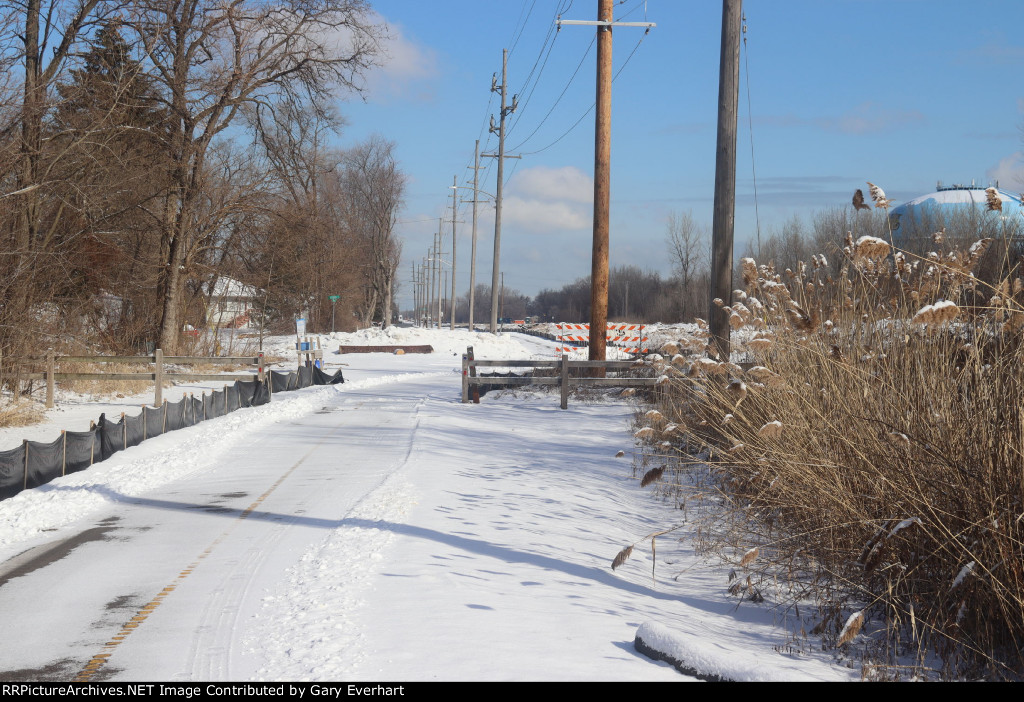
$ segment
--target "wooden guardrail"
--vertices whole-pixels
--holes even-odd
[[[471,346],[463,356],[462,375],[462,403],[468,403],[472,392],[474,403],[479,403],[479,385],[505,385],[512,386],[535,385],[559,385],[561,393],[561,409],[567,409],[569,392],[572,386],[651,387],[656,386],[657,378],[617,377],[589,377],[578,374],[574,375],[571,371],[583,369],[628,370],[636,367],[636,361],[628,360],[611,361],[569,360],[567,353],[557,360],[476,360]],[[558,376],[521,376],[503,377],[497,376],[479,377],[476,370],[482,367],[523,368],[550,368],[559,370]]]
[[[53,408],[55,380],[105,379],[109,380],[154,381],[154,406],[162,406],[162,389],[164,380],[208,381],[213,380],[264,380],[264,355],[261,351],[255,356],[233,357],[164,356],[161,349],[156,349],[152,356],[56,356],[52,350],[45,356],[46,370],[42,373],[29,373],[20,375],[26,380],[46,380],[46,408]],[[123,373],[58,373],[56,369],[58,362],[144,364],[154,364],[153,372]],[[194,365],[199,364],[222,365],[257,365],[257,371],[243,374],[175,373],[164,371],[165,365]]]

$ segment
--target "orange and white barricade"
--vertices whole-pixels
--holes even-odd
[[[625,353],[632,354],[645,354],[649,351],[643,346],[650,340],[643,335],[644,324],[614,324],[608,323],[606,341],[610,345]],[[589,346],[590,334],[590,325],[578,323],[561,323],[555,325],[557,332],[556,340],[559,345],[556,349],[556,354],[569,353]]]

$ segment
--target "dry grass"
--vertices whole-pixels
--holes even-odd
[[[737,578],[736,594],[760,593],[768,582],[784,605],[792,607],[814,600],[820,614],[816,631],[828,646],[846,649],[870,629],[887,631],[871,653],[883,662],[896,664],[912,656],[917,666],[938,659],[943,677],[1017,678],[1024,673],[1024,373],[1024,285],[1002,247],[989,252],[1004,259],[989,266],[1009,272],[987,285],[974,276],[991,242],[915,257],[879,240],[853,240],[848,234],[842,272],[837,280],[808,265],[783,278],[771,268],[744,261],[743,324],[762,333],[746,347],[758,365],[746,371],[707,359],[694,361],[685,378],[675,378],[661,395],[660,412],[666,422],[691,428],[685,439],[674,439],[677,456],[687,462],[698,449],[707,457],[726,511],[708,525],[703,539],[734,554],[748,579]],[[664,441],[650,426],[649,441]],[[658,443],[659,460],[664,460],[664,444]]]
[[[17,427],[33,425],[43,420],[45,416],[45,408],[38,403],[30,401],[20,401],[13,403],[5,402],[0,405],[0,427]]]
[[[149,380],[114,380],[98,378],[100,379],[89,379],[62,380],[57,383],[61,389],[71,392],[107,397],[121,395],[125,396],[134,395],[151,391],[153,387],[153,382]],[[57,370],[64,373],[132,373],[151,372],[150,366],[143,364],[124,364],[104,363],[100,364],[74,363],[65,362],[60,364]],[[170,382],[165,382],[165,387],[170,387]]]

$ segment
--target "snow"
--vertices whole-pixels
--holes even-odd
[[[913,198],[907,201],[903,206],[943,206],[969,204],[976,205],[985,205],[987,201],[986,189],[982,187],[972,188],[960,187],[935,192]],[[1003,203],[1021,205],[1021,197],[1004,190],[996,190],[996,194]]]
[[[93,681],[567,680],[682,681],[693,679],[634,650],[635,637],[702,673],[737,680],[851,680],[860,677],[809,642],[794,649],[793,640],[802,623],[766,603],[741,602],[727,593],[728,568],[696,555],[680,510],[642,489],[629,456],[638,452],[631,423],[643,408],[623,400],[572,401],[560,411],[557,395],[523,390],[485,396],[479,405],[460,403],[461,354],[472,345],[479,359],[552,358],[554,344],[525,335],[393,329],[322,336],[326,370],[343,367],[346,384],[277,394],[271,402],[143,442],[91,468],[0,502],[0,606],[6,614],[0,677],[6,679],[72,679],[93,659]],[[95,418],[111,401],[59,397],[42,427],[2,430],[0,436],[9,446],[32,432],[50,439],[76,415]],[[431,344],[434,354],[337,354],[339,345]],[[293,338],[267,339],[265,351],[285,357],[295,352]],[[632,556],[613,572],[612,558],[632,543]],[[676,526],[681,530],[658,538],[656,560],[649,535]],[[146,395],[115,400],[125,406],[145,403]]]

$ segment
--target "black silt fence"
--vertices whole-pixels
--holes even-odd
[[[159,408],[150,408],[143,406],[142,411],[144,434],[143,440],[148,439],[164,434],[164,416],[165,410],[163,406]]]
[[[204,419],[208,420],[222,416],[226,414],[225,409],[225,390],[219,390],[211,393],[209,397],[204,395]]]
[[[0,499],[5,499],[14,495],[24,489],[25,473],[25,448],[24,444],[14,449],[0,452]]]
[[[146,437],[144,412],[133,417],[125,415],[123,418],[125,441],[124,446],[127,448],[136,446],[142,443]]]
[[[105,414],[101,414],[96,428],[100,435],[100,441],[102,450],[100,460],[105,460],[116,453],[126,448],[125,441],[124,422],[123,418],[117,422],[113,422],[106,418]]]
[[[204,420],[204,402],[202,398],[189,397],[185,400],[187,404],[186,418],[188,426],[193,426]]]
[[[241,408],[240,396],[236,381],[235,385],[224,387],[225,399],[225,413],[229,413],[237,410]]]
[[[168,432],[177,430],[186,426],[185,414],[186,410],[186,398],[175,403],[165,402],[164,407],[164,432]]]
[[[270,371],[269,374],[271,389],[273,393],[285,392],[291,389],[289,386],[293,373],[288,373],[276,371]]]
[[[64,439],[62,437],[52,442],[46,443],[31,441],[25,441],[25,485],[26,489],[38,487],[62,475],[63,469]]]
[[[64,471],[67,474],[84,470],[99,460],[102,454],[102,447],[99,430],[94,430],[83,432],[64,431],[65,442]]]
[[[343,384],[344,380],[340,370],[332,376],[315,367],[287,373],[269,371],[265,381],[237,381],[232,385],[200,397],[189,396],[175,403],[166,403],[160,408],[144,407],[139,415],[132,417],[122,415],[118,421],[112,421],[102,414],[92,430],[81,432],[66,431],[53,443],[25,441],[17,448],[0,452],[0,500],[10,498],[25,489],[38,487],[59,476],[83,470],[145,440],[247,407],[263,405],[270,402],[272,394],[317,385]]]
[[[328,374],[318,367],[313,366],[312,369],[312,376],[313,384],[318,385],[331,385],[344,383],[344,379],[340,368],[333,376]]]

